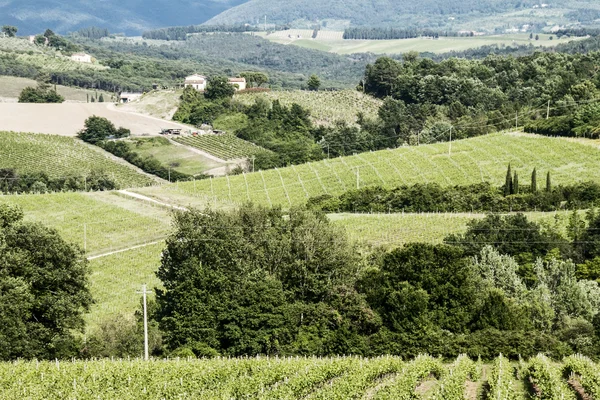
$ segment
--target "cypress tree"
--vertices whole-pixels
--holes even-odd
[[[508,168],[505,182],[504,191],[504,195],[507,196],[511,194],[512,194],[513,187],[512,176],[511,166],[509,163]]]
[[[531,176],[531,191],[532,193],[536,193],[537,191],[537,172],[535,167],[534,169]]]
[[[515,171],[514,175],[513,182],[512,194],[518,194],[519,192],[519,188],[518,175],[516,171]]]
[[[551,192],[552,189],[551,184],[551,177],[550,172],[547,173],[546,182],[546,192]]]

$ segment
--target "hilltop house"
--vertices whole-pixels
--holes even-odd
[[[195,74],[190,76],[186,77],[184,86],[186,87],[190,86],[196,89],[196,90],[203,91],[206,89],[207,81],[207,77],[203,75]]]
[[[71,60],[82,63],[92,63],[92,56],[88,54],[84,53],[73,53],[75,54],[71,55]]]
[[[228,80],[230,84],[236,86],[236,90],[245,90],[247,86],[246,79],[244,78],[229,78]]]
[[[138,99],[142,97],[143,93],[122,92],[119,97],[119,102],[122,103],[126,103],[137,100]]]

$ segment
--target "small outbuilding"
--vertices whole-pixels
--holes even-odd
[[[122,103],[128,103],[132,101],[134,101],[142,97],[143,93],[142,93],[122,92],[119,97],[119,102]]]
[[[228,80],[230,84],[234,85],[238,91],[243,90],[245,90],[247,86],[246,79],[244,78],[229,78]]]

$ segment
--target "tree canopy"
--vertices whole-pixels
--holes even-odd
[[[82,331],[84,326],[83,314],[93,302],[88,285],[88,266],[81,250],[77,247],[64,241],[55,230],[36,224],[23,222],[23,213],[19,208],[0,204],[0,359],[7,360],[18,358],[60,358],[75,356],[79,345],[72,332]]]

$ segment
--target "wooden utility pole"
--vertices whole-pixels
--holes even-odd
[[[547,114],[546,119],[549,119],[550,109],[550,99],[548,102],[547,110]]]
[[[149,360],[148,338],[148,334],[147,311],[147,294],[152,292],[147,291],[147,284],[143,284],[141,292],[135,292],[143,294],[143,308],[144,330],[144,360],[147,361]]]

